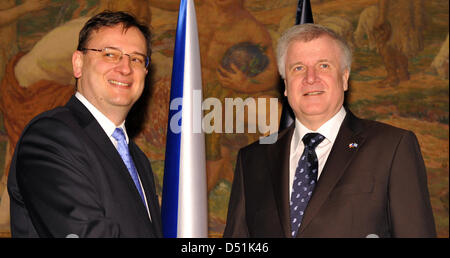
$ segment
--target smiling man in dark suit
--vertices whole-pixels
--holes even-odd
[[[125,125],[125,120],[131,108],[140,97],[143,91],[151,53],[149,28],[139,23],[132,15],[122,12],[103,12],[91,18],[80,32],[79,45],[72,58],[74,75],[77,79],[77,92],[64,107],[59,107],[38,116],[27,125],[16,147],[9,176],[8,189],[11,200],[11,229],[13,237],[162,237],[160,210],[153,175],[149,161],[142,151],[128,137]]]
[[[427,177],[417,138],[412,132],[377,122],[357,118],[347,109],[343,107],[344,93],[347,89],[352,57],[351,51],[346,42],[334,32],[319,25],[306,24],[295,26],[286,31],[280,39],[277,51],[279,71],[286,85],[285,93],[296,117],[294,125],[279,133],[277,142],[269,146],[257,142],[240,150],[238,157],[229,205],[227,221],[224,237],[434,237],[436,233],[427,186]]]

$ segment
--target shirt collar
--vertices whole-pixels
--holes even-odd
[[[292,141],[293,146],[292,146],[291,150],[297,150],[303,137],[308,133],[315,132],[322,134],[329,143],[334,143],[338,133],[341,125],[346,115],[345,107],[344,109],[343,105],[340,110],[329,120],[317,129],[317,131],[313,131],[304,126],[296,117],[295,122],[295,128]]]
[[[77,91],[75,95],[82,104],[87,108],[97,121],[108,136],[109,137],[111,137],[116,128],[122,128],[123,132],[124,132],[127,143],[129,143],[129,139],[126,131],[125,124],[125,120],[118,126],[117,126],[86,99],[81,93]]]

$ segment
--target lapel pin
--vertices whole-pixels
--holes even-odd
[[[358,146],[358,144],[356,143],[351,143],[347,146],[350,148],[357,148]]]

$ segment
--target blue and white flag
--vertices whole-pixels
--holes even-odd
[[[162,215],[164,237],[174,238],[179,237],[208,237],[208,229],[207,198],[205,148],[205,140],[201,125],[202,117],[202,93],[200,56],[195,8],[193,0],[181,0],[176,34],[170,97],[170,105],[167,135],[164,178],[163,186]]]

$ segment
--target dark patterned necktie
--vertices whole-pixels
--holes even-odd
[[[300,227],[306,207],[312,195],[317,180],[318,170],[318,161],[315,149],[325,138],[324,136],[318,133],[309,133],[304,136],[302,140],[305,146],[304,150],[300,158],[296,169],[291,197],[290,206],[291,230],[291,236],[295,238]]]

